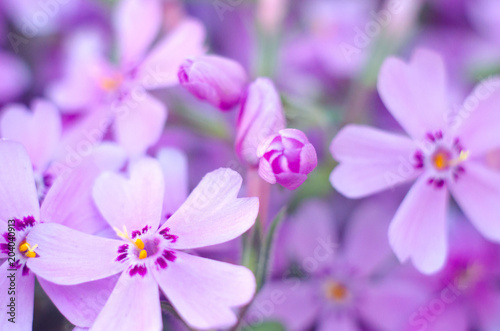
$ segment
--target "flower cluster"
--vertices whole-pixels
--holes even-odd
[[[493,0],[413,0],[262,0],[250,1],[112,0],[4,0],[0,2],[0,282],[0,330],[139,330],[316,331],[498,331],[500,327],[500,26],[500,2]]]

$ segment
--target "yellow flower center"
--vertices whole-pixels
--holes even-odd
[[[326,294],[327,298],[336,301],[340,302],[345,300],[347,297],[349,293],[348,289],[343,285],[337,282],[332,281],[327,283],[326,288]]]
[[[24,240],[20,243],[19,249],[24,255],[25,256],[29,258],[33,258],[36,257],[36,252],[34,251],[38,246],[38,244],[32,246]]]
[[[145,245],[143,241],[139,238],[135,240],[131,239],[127,231],[126,226],[123,226],[123,231],[119,230],[118,228],[114,227],[113,228],[118,236],[134,245],[140,252],[139,253],[139,259],[145,259],[147,256],[147,251],[144,249]]]
[[[469,155],[469,151],[461,151],[458,157],[454,159],[450,159],[450,156],[448,152],[444,151],[439,151],[433,155],[432,160],[434,167],[438,170],[443,170],[447,169],[451,166],[456,166],[468,159]]]
[[[120,86],[123,81],[123,77],[119,74],[116,74],[118,75],[112,76],[102,77],[99,82],[100,87],[104,90],[109,92],[114,91]]]

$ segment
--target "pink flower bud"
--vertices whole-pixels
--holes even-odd
[[[222,110],[228,110],[234,106],[239,102],[244,90],[247,80],[246,72],[240,64],[232,60],[217,56],[203,55],[192,60],[188,59],[179,67],[178,76],[181,85],[198,98],[207,101],[214,106]]]
[[[277,134],[269,137],[258,146],[257,155],[260,159],[259,166],[259,175],[266,181],[272,184],[278,183],[287,188],[293,190],[297,188],[307,179],[307,175],[317,166],[317,157],[315,149],[309,141],[304,133],[299,130],[293,129],[283,129]]]
[[[257,167],[259,162],[257,155],[257,149],[260,143],[271,135],[277,134],[280,130],[285,128],[285,118],[280,98],[278,93],[271,80],[264,78],[259,78],[249,86],[247,94],[242,104],[238,122],[236,142],[236,151],[241,159],[250,165]]]

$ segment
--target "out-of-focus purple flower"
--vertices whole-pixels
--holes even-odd
[[[351,218],[342,240],[338,240],[341,226],[332,214],[328,205],[324,202],[312,200],[302,206],[287,229],[287,238],[281,247],[288,255],[297,267],[283,275],[280,280],[270,281],[257,296],[248,312],[246,321],[248,324],[262,321],[262,319],[276,320],[284,324],[286,330],[294,331],[307,330],[316,324],[317,330],[362,330],[358,325],[369,325],[378,330],[395,331],[401,330],[420,297],[412,283],[395,273],[393,268],[387,269],[394,261],[386,238],[389,216],[395,207],[391,200],[377,198],[360,205]],[[398,309],[398,314],[391,313],[394,309]],[[292,277],[294,271],[300,278]]]
[[[190,255],[181,251],[222,243],[239,236],[253,225],[258,211],[258,200],[254,198],[236,198],[242,182],[241,176],[230,169],[220,169],[206,175],[178,210],[161,226],[165,187],[161,168],[156,160],[146,158],[137,160],[130,165],[128,179],[113,172],[105,172],[95,182],[93,195],[97,208],[117,233],[116,239],[107,239],[88,235],[57,224],[40,224],[36,231],[31,231],[27,241],[38,243],[39,256],[30,267],[46,279],[58,284],[79,284],[119,274],[119,279],[111,295],[98,316],[93,327],[97,329],[141,329],[154,330],[162,328],[161,309],[159,299],[159,287],[184,320],[190,325],[198,329],[228,328],[238,320],[231,308],[248,303],[255,291],[255,280],[251,271],[246,268]]]
[[[396,254],[401,262],[411,258],[416,267],[422,272],[433,273],[443,266],[447,254],[446,221],[447,208],[450,192],[474,225],[484,236],[492,240],[500,241],[500,210],[497,205],[500,200],[500,174],[484,161],[486,155],[500,147],[500,132],[497,125],[500,121],[500,113],[497,106],[500,101],[500,79],[494,78],[483,81],[465,100],[462,108],[455,112],[451,111],[443,61],[436,53],[424,50],[417,50],[409,64],[394,58],[387,59],[380,71],[378,89],[382,99],[389,110],[411,137],[387,133],[367,127],[351,125],[343,129],[332,142],[331,153],[340,163],[334,170],[331,176],[332,185],[340,192],[349,197],[363,197],[403,183],[417,179],[396,213],[389,231],[389,239]]]
[[[286,126],[284,113],[279,95],[272,81],[266,78],[259,78],[249,86],[245,99],[242,104],[237,125],[236,150],[240,158],[245,162],[252,166],[258,166],[259,158],[257,155],[257,150],[260,144],[268,137],[277,133]]]
[[[0,103],[11,101],[20,95],[28,87],[30,75],[27,66],[16,57],[8,53],[0,51],[0,76],[5,78],[0,81]]]
[[[278,183],[287,188],[293,190],[297,188],[307,179],[307,175],[317,166],[317,156],[314,146],[308,140],[307,136],[299,130],[295,129],[283,129],[277,134],[269,137],[261,143],[257,151],[257,155],[260,159],[259,164],[259,174],[263,179],[272,184]]]
[[[108,120],[99,120],[93,125],[98,128],[112,123],[115,139],[126,149],[130,156],[141,155],[160,138],[167,116],[166,106],[147,92],[154,89],[170,87],[178,84],[177,70],[186,57],[201,55],[204,51],[205,29],[196,19],[185,18],[168,34],[155,42],[162,25],[162,2],[155,0],[151,1],[123,0],[118,3],[113,19],[118,48],[118,66],[110,62],[100,47],[90,44],[91,51],[83,56],[77,52],[69,52],[72,56],[68,60],[63,78],[49,87],[48,94],[62,108],[74,113],[83,112],[97,112],[104,113]],[[88,38],[80,38],[80,42],[87,44]],[[136,25],[137,20],[143,22],[140,26]]]
[[[425,286],[424,290],[427,294],[424,301],[414,308],[414,312],[410,317],[408,322],[409,330],[413,331],[420,330],[438,331],[445,330],[464,331],[472,329],[483,330],[495,330],[500,322],[500,317],[498,313],[500,306],[500,292],[497,285],[500,274],[498,262],[500,252],[497,245],[487,241],[460,216],[455,216],[453,220],[453,227],[450,232],[450,252],[444,268],[438,273],[429,277],[422,277],[415,279]]]
[[[247,75],[243,67],[238,63],[230,59],[212,55],[208,55],[192,59],[188,59],[180,66],[178,74],[180,84],[198,98],[207,101],[214,106],[222,110],[229,110],[237,104],[244,93],[244,89],[247,82]]]

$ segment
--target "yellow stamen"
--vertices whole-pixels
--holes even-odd
[[[122,83],[123,79],[120,74],[115,76],[107,77],[103,77],[100,81],[100,87],[104,90],[109,92],[117,89],[121,83]]]
[[[441,152],[440,152],[436,154],[433,159],[435,167],[439,170],[441,170],[447,168],[449,164],[448,157],[445,153]]]
[[[126,226],[123,226],[123,231],[119,230],[118,228],[114,227],[113,228],[118,236],[127,241],[128,241],[134,245],[137,249],[142,250],[143,250],[145,246],[143,241],[139,238],[134,241],[135,240],[131,239],[127,231]]]
[[[29,246],[29,244],[24,241],[23,241],[20,246],[19,249],[22,252],[24,252],[28,250]]]
[[[140,251],[139,258],[140,259],[145,259],[147,256],[147,251],[143,249]]]
[[[36,257],[36,252],[34,251],[38,246],[38,244],[37,244],[32,247],[31,246],[30,244],[25,241],[23,241],[19,247],[19,250],[22,252],[26,252],[25,255],[27,257],[32,258]]]
[[[450,161],[449,160],[449,164],[452,166],[455,166],[461,163],[462,162],[466,161],[469,157],[470,153],[469,151],[464,151],[462,150],[457,158]]]
[[[142,250],[144,249],[144,245],[143,241],[139,238],[137,240],[136,238],[135,244],[138,249]]]

